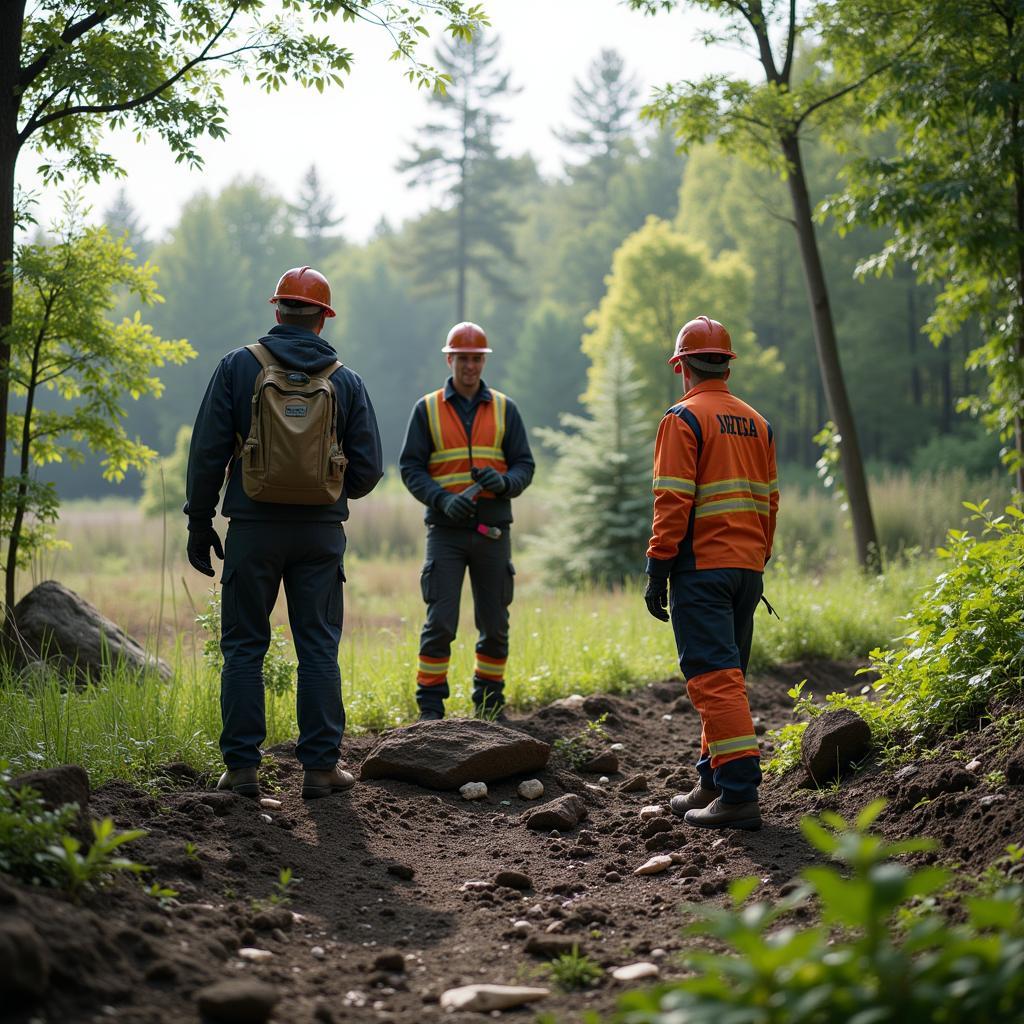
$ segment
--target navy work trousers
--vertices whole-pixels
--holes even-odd
[[[330,769],[337,763],[345,722],[337,654],[343,625],[343,561],[346,539],[341,523],[282,524],[273,522],[232,520],[227,533],[222,584],[222,620],[221,649],[225,660],[221,678],[222,733],[220,743],[225,765],[230,769],[259,765],[266,731],[262,664],[271,640],[270,616],[283,581],[287,601],[289,621],[298,661],[297,702],[298,740],[295,753],[305,769]]]
[[[720,764],[721,756],[715,756],[715,738],[721,735],[746,735],[745,747],[755,746],[744,682],[752,642],[754,613],[763,591],[763,574],[750,570],[732,568],[684,571],[671,576],[670,611],[681,670],[688,683],[688,691],[701,716],[703,729],[701,757],[695,764],[703,787],[721,789],[724,802],[739,803],[755,800],[762,776],[758,756],[730,757]]]
[[[447,675],[451,645],[457,633],[462,586],[468,568],[474,603],[475,623],[478,633],[472,695],[475,706],[494,713],[504,704],[504,673],[508,652],[509,606],[513,597],[514,570],[510,556],[511,548],[509,530],[504,528],[501,538],[491,539],[472,529],[430,525],[427,529],[425,560],[421,576],[422,595],[427,605],[427,615],[420,639],[421,670],[426,658],[433,673],[419,672],[416,699],[421,710],[443,711],[443,701],[449,694]]]

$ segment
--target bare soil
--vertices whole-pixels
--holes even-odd
[[[927,856],[976,876],[1002,854],[1009,842],[1024,842],[1024,751],[997,751],[990,728],[942,745],[933,759],[894,775],[871,763],[827,791],[805,788],[801,772],[766,780],[761,795],[765,827],[759,832],[693,830],[669,816],[656,825],[639,818],[640,807],[666,801],[692,784],[700,727],[680,681],[652,683],[627,696],[595,696],[576,711],[557,704],[513,721],[515,726],[548,741],[580,735],[587,721],[604,714],[609,742],[621,743],[620,770],[605,783],[573,771],[559,753],[539,776],[546,790],[540,802],[517,796],[518,778],[490,785],[487,799],[473,802],[399,782],[360,783],[348,793],[305,803],[299,797],[301,774],[288,744],[272,749],[263,794],[283,801],[272,811],[231,794],[216,793],[184,766],[170,769],[167,790],[153,796],[114,782],[94,792],[89,814],[149,833],[127,850],[153,869],[146,879],[179,892],[165,907],[133,879],[121,878],[75,905],[62,895],[0,879],[0,915],[27,918],[47,947],[51,970],[49,991],[34,1005],[0,1007],[0,1019],[18,1022],[197,1022],[196,991],[223,978],[254,977],[276,986],[281,997],[272,1019],[278,1023],[480,1021],[482,1014],[442,1012],[437,999],[446,988],[477,982],[539,984],[545,959],[525,952],[526,935],[511,925],[528,920],[531,935],[572,935],[586,955],[606,969],[653,958],[665,977],[680,976],[688,939],[682,933],[684,903],[723,903],[730,880],[754,874],[762,881],[761,897],[771,900],[816,858],[798,829],[801,816],[828,808],[850,818],[877,796],[891,801],[877,826],[889,836],[933,835],[941,851]],[[808,675],[827,689],[861,687],[853,665],[790,665],[748,683],[758,728],[776,728],[791,719],[787,688]],[[540,1003],[502,1015],[530,1022],[543,1010],[566,1022],[579,1021],[586,1010],[611,1011],[623,986],[606,976],[583,993],[553,992]],[[590,817],[569,834],[537,834],[524,827],[522,812],[569,791],[581,795]],[[633,871],[656,852],[681,854],[665,874],[635,877]],[[356,772],[374,738],[345,738],[342,764]],[[521,871],[532,883],[526,891],[495,885],[464,888],[466,882],[491,882],[503,870]],[[268,903],[282,867],[296,876],[286,907]],[[258,947],[274,955],[260,964],[239,958],[241,947]],[[621,793],[620,784],[641,774],[647,789]],[[1010,782],[983,778],[993,771],[1007,772]],[[971,773],[963,766],[978,756],[984,765]]]

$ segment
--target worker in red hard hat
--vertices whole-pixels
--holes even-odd
[[[325,797],[354,785],[354,777],[338,764],[345,720],[337,658],[343,622],[343,570],[349,502],[370,493],[383,475],[382,451],[374,409],[360,376],[338,361],[336,350],[320,336],[326,319],[334,316],[329,285],[323,274],[305,265],[283,273],[269,302],[275,305],[277,323],[255,344],[236,348],[221,359],[202,400],[190,443],[184,511],[189,521],[188,560],[198,572],[214,577],[213,553],[224,561],[221,583],[221,751],[225,766],[216,788],[252,798],[260,796],[259,770],[266,731],[263,664],[272,636],[270,617],[283,581],[298,664],[296,706],[299,734],[294,753],[303,767],[302,797]],[[304,458],[294,458],[284,435],[263,430],[265,384],[270,372],[286,378],[289,397],[286,412]],[[287,468],[294,491],[252,490],[252,466]],[[220,513],[230,520],[224,546],[213,525],[223,486],[225,491]],[[312,444],[303,428],[311,423],[318,434]],[[334,486],[315,486],[327,477],[329,463]]]
[[[448,680],[451,645],[457,633],[460,599],[465,573],[469,571],[478,634],[472,696],[477,717],[503,719],[505,667],[508,655],[509,606],[512,601],[514,570],[511,558],[511,501],[531,483],[535,465],[521,417],[513,400],[482,382],[481,374],[491,348],[482,327],[466,321],[450,328],[443,350],[451,373],[444,387],[422,397],[412,410],[399,463],[403,481],[411,493],[426,506],[427,539],[421,586],[428,614],[421,634],[416,696],[421,721],[444,718],[444,702],[450,695]]]
[[[728,330],[719,322],[702,315],[688,322],[679,332],[670,364],[684,377],[685,395],[662,417],[654,455],[653,487],[655,498],[653,530],[647,553],[647,585],[644,597],[651,615],[663,621],[671,620],[688,695],[701,716],[702,732],[697,784],[689,793],[672,798],[671,810],[691,825],[708,828],[760,828],[758,793],[761,776],[758,743],[750,713],[744,677],[750,653],[754,612],[762,595],[762,573],[771,554],[779,501],[772,427],[762,415],[731,393],[727,384],[734,354]]]

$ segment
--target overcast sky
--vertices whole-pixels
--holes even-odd
[[[128,174],[85,189],[98,217],[123,186],[151,237],[159,238],[174,224],[186,199],[201,190],[217,191],[235,178],[261,175],[281,194],[293,197],[308,166],[314,162],[343,219],[342,230],[353,242],[365,239],[383,215],[395,224],[426,209],[432,197],[409,187],[394,166],[408,151],[417,127],[430,116],[427,94],[401,77],[402,65],[388,61],[390,40],[382,29],[360,25],[339,27],[335,32],[355,54],[354,68],[343,89],[329,88],[322,94],[295,86],[271,95],[233,81],[227,85],[229,137],[224,141],[202,140],[199,147],[206,164],[199,172],[175,163],[167,147],[153,135],[140,145],[127,133],[111,136],[109,147]],[[702,46],[698,29],[711,23],[706,16],[680,12],[649,18],[630,11],[618,0],[484,0],[493,26],[501,41],[500,65],[512,71],[512,82],[523,91],[503,101],[502,111],[510,119],[499,139],[506,154],[533,153],[545,175],[558,174],[564,154],[551,129],[572,124],[568,106],[574,78],[582,78],[601,48],[616,48],[641,83],[644,99],[652,86],[716,71],[753,74],[754,61],[738,52]],[[34,172],[39,158],[25,150],[18,163],[18,183],[37,194],[36,217],[44,224],[60,209],[55,189],[43,190]],[[421,48],[421,59],[432,60],[432,44]],[[288,127],[279,137],[276,126]]]

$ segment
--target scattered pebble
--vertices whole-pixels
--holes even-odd
[[[646,776],[641,774],[632,777],[628,779],[619,786],[619,791],[624,793],[637,792],[647,790],[648,786],[648,780]]]
[[[460,787],[459,791],[464,800],[476,800],[486,798],[488,792],[486,784],[482,782],[469,782]]]
[[[282,801],[274,798],[265,797],[260,799],[260,806],[265,808],[278,809],[282,807]]]
[[[604,879],[605,883],[612,884],[621,882],[622,878],[619,872],[613,870],[606,873]]]
[[[966,770],[972,772],[976,772],[982,768],[983,762],[981,758],[975,758],[965,766]]]
[[[322,959],[326,956],[326,952],[322,946],[317,945],[312,947],[310,951],[311,955],[318,959]]]
[[[261,820],[266,823],[272,823],[273,819],[269,814],[264,813],[259,815],[260,819]]]
[[[276,988],[259,980],[246,978],[225,980],[203,988],[196,994],[200,1012],[204,1019],[261,1024],[269,1019],[280,997]]]
[[[660,855],[651,858],[646,862],[634,871],[634,875],[650,875],[660,873],[668,869],[672,864],[672,860],[670,856]]]
[[[608,784],[610,781],[609,777],[605,775],[601,775],[598,780],[599,784]]]
[[[274,954],[268,950],[252,947],[243,947],[238,950],[238,956],[243,959],[253,962],[265,962],[273,958]]]
[[[534,779],[529,779],[519,784],[518,793],[521,798],[528,800],[538,799],[544,792],[544,787],[540,780]]]
[[[896,781],[902,781],[916,773],[919,768],[915,765],[911,764],[905,766],[894,773],[892,778]]]
[[[610,745],[610,749],[617,752],[625,749],[624,744],[620,742],[617,742]]]
[[[663,805],[648,805],[640,809],[639,815],[641,820],[663,816],[665,812]]]
[[[404,973],[406,966],[404,956],[396,950],[380,952],[375,958],[373,964],[373,970],[388,973]]]
[[[579,694],[572,694],[554,703],[573,710],[578,710],[582,708],[585,700],[583,696]]]
[[[1004,794],[998,793],[984,796],[979,801],[979,806],[982,808],[987,808],[998,802],[1005,800]]]
[[[495,884],[499,886],[520,890],[528,890],[534,887],[532,879],[526,874],[522,872],[513,870],[504,870],[497,873],[494,880]]]
[[[667,956],[667,951],[659,947],[651,950],[649,955],[653,959],[662,959]]]
[[[516,920],[511,924],[512,929],[517,932],[523,934],[529,933],[532,927],[528,921],[524,920]]]
[[[657,977],[660,973],[657,965],[647,962],[640,962],[618,967],[611,972],[614,979],[621,981],[634,981],[646,978]]]
[[[462,1010],[484,1012],[515,1007],[542,999],[550,994],[550,989],[533,987],[482,984],[463,986],[445,991],[440,998],[440,1007],[453,1011]]]
[[[662,715],[662,720],[665,721],[672,721],[673,716],[672,715],[672,714],[667,713]]]

